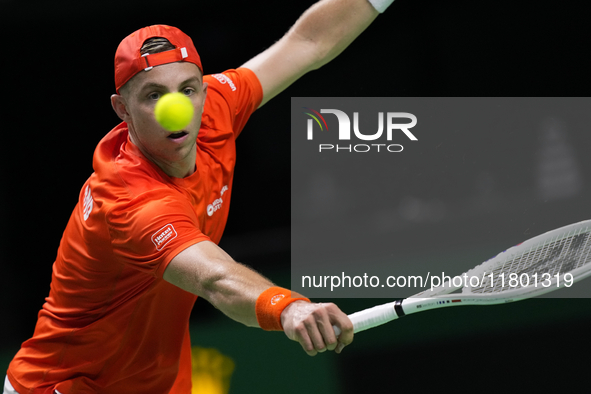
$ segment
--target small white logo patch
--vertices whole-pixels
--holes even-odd
[[[151,238],[152,241],[156,247],[159,252],[168,242],[177,237],[177,233],[175,229],[172,224],[168,224],[153,234]]]

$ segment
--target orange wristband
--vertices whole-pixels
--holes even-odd
[[[283,329],[281,322],[281,313],[288,305],[295,301],[302,300],[309,302],[311,301],[307,298],[302,296],[294,292],[293,294],[296,298],[292,298],[292,293],[290,290],[279,287],[271,287],[259,295],[256,304],[256,314],[257,320],[261,328],[268,331],[282,331]]]

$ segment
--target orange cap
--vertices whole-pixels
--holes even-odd
[[[182,61],[190,62],[196,64],[203,73],[203,71],[200,58],[190,37],[177,28],[164,25],[154,25],[140,29],[126,37],[118,46],[115,57],[115,80],[116,90],[119,94],[119,89],[135,75],[143,70],[147,71],[156,66],[164,64]],[[160,37],[168,39],[176,49],[158,53],[141,55],[140,50],[146,40],[154,37]]]

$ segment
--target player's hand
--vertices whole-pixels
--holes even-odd
[[[287,306],[283,311],[281,316],[282,326],[287,337],[295,341],[299,342],[308,355],[313,356],[320,352],[335,350],[339,354],[345,346],[350,344],[353,340],[353,325],[348,316],[339,309],[335,304],[329,303],[311,303],[304,301],[296,301]],[[338,338],[335,334],[333,325],[340,327],[341,333]]]

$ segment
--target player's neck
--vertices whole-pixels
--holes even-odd
[[[191,154],[184,158],[180,161],[171,162],[167,162],[162,160],[157,160],[151,159],[161,170],[171,177],[180,178],[184,178],[189,176],[193,174],[196,170],[196,153],[194,149]]]
[[[192,143],[183,144],[179,147],[171,148],[167,146],[163,149],[159,149],[153,145],[151,149],[139,140],[136,134],[130,130],[129,137],[131,142],[141,153],[144,157],[156,165],[168,176],[178,178],[184,178],[193,174],[196,170],[196,141]]]
[[[178,178],[184,178],[193,174],[196,170],[196,143],[187,151],[185,155],[175,160],[170,160],[150,154],[143,146],[135,144],[138,148],[147,159],[156,165],[168,176]]]

